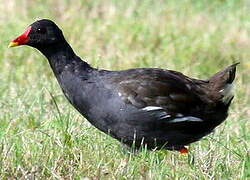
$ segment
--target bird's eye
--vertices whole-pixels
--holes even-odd
[[[45,34],[46,33],[46,29],[44,28],[39,28],[38,27],[37,32],[41,34]]]

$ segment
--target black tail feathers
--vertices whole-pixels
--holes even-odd
[[[233,93],[233,82],[235,78],[236,70],[236,68],[239,63],[236,63],[231,65],[219,72],[213,75],[209,80],[209,84],[210,94],[213,99],[217,101],[222,101],[225,105],[229,106],[234,96]]]
[[[233,64],[213,75],[209,80],[209,82],[210,82],[215,85],[218,84],[217,86],[223,87],[224,86],[227,84],[231,84],[234,81],[236,72],[236,67],[239,63],[240,62]]]

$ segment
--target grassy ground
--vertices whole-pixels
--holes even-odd
[[[250,179],[250,37],[250,2],[246,0],[183,0],[179,1],[171,0],[167,1],[142,0],[138,1],[130,0],[103,0],[64,1],[54,0],[33,1],[25,0],[0,0],[0,125],[0,179],[17,178],[30,179],[35,178],[46,179],[78,179],[82,178],[91,179]],[[230,115],[226,122],[217,128],[216,132],[191,145],[189,155],[182,155],[176,152],[149,152],[145,150],[135,155],[124,152],[119,143],[108,136],[98,131],[74,110],[64,97],[44,57],[38,52],[28,47],[7,49],[8,42],[20,33],[37,18],[46,18],[54,20],[63,28],[65,36],[78,54],[96,67],[115,70],[136,67],[158,67],[178,70],[190,76],[201,78],[205,78],[226,66],[236,61],[242,62],[237,71],[236,87],[235,92],[236,96],[230,109]],[[54,96],[61,113],[59,113],[50,94]]]

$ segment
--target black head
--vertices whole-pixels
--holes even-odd
[[[9,47],[12,47],[20,45],[28,45],[36,48],[40,47],[44,47],[59,43],[65,41],[62,31],[59,28],[53,21],[47,19],[44,19],[36,21],[29,26],[25,31],[25,32],[12,41],[10,42]]]

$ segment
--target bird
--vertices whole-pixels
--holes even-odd
[[[189,77],[179,72],[171,70],[156,68],[136,68],[124,70],[114,71],[95,68],[77,56],[65,38],[61,29],[52,21],[48,19],[40,19],[28,26],[24,32],[16,38],[10,42],[9,47],[24,45],[32,47],[38,50],[46,57],[59,84],[63,93],[72,106],[90,122],[94,127],[116,139],[128,147],[138,149],[145,147],[149,150],[158,150],[162,149],[178,151],[182,153],[188,153],[188,145],[199,140],[210,133],[227,118],[229,107],[234,97],[233,90],[233,82],[235,78],[237,63],[231,65],[213,75],[206,80],[201,80]]]

